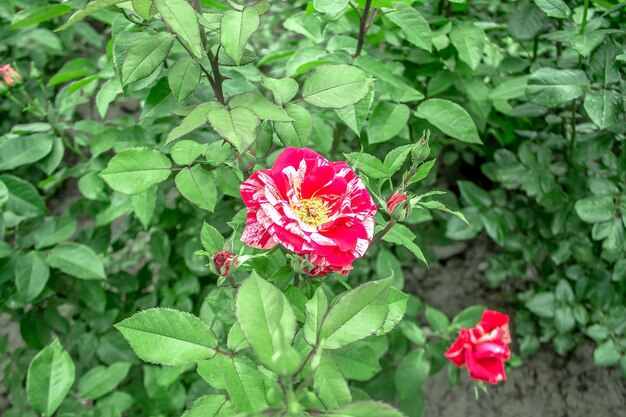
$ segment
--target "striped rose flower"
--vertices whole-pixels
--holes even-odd
[[[289,250],[308,259],[314,266],[308,273],[313,276],[322,276],[334,271],[347,276],[355,259],[363,256],[373,236],[376,207],[362,181],[345,162],[330,162],[312,150],[305,148],[286,148],[279,156],[271,169],[255,171],[240,187],[241,195],[248,209],[246,226],[241,241],[255,248],[268,249],[280,244]]]

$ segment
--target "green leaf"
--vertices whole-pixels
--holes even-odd
[[[615,216],[616,208],[613,196],[591,196],[577,201],[575,205],[575,209],[579,217],[584,221],[588,223],[597,223],[613,219]]]
[[[296,330],[296,318],[290,303],[280,290],[260,277],[256,274],[252,274],[241,286],[238,290],[235,304],[237,319],[245,336],[260,362],[269,368],[278,372],[280,364],[275,363],[285,348],[291,345],[291,341]]]
[[[413,388],[416,387],[422,386],[428,377],[431,365],[424,348],[418,348],[410,353],[402,359],[395,373],[394,379],[397,392],[401,397],[404,392],[412,392]]]
[[[470,22],[466,22],[454,27],[453,28],[449,35],[453,45],[457,50],[461,60],[468,64],[468,66],[474,70],[477,68],[481,61],[482,56],[485,44],[485,34],[484,30]]]
[[[382,179],[390,177],[389,173],[382,162],[374,156],[363,152],[355,152],[344,155],[354,170],[359,170],[361,171],[370,178],[375,179]]]
[[[407,83],[404,78],[393,73],[391,71],[387,65],[380,61],[368,55],[361,55],[354,60],[354,65],[371,74],[380,80],[396,87],[415,97],[416,100],[420,100],[424,98],[423,94],[416,90]]]
[[[451,326],[459,329],[463,327],[468,329],[474,327],[481,319],[484,311],[487,307],[480,305],[475,305],[466,308],[459,313],[454,317],[452,321]]]
[[[332,15],[336,15],[342,11],[348,6],[349,0],[314,0],[313,4],[315,9],[319,12]]]
[[[260,18],[257,10],[252,7],[246,7],[242,11],[234,10],[230,10],[225,13],[221,21],[221,44],[226,54],[239,66],[245,50],[247,42],[252,34],[258,29],[260,22]]]
[[[380,102],[373,111],[367,130],[369,144],[373,144],[385,142],[393,138],[406,128],[410,114],[410,110],[407,105],[385,102]]]
[[[285,146],[298,147],[306,147],[313,131],[313,121],[310,112],[305,108],[297,104],[288,104],[286,107],[287,115],[294,121],[290,122],[275,122],[274,127],[277,135]]]
[[[74,24],[84,19],[94,13],[105,8],[128,0],[95,0],[88,4],[84,9],[77,12],[72,15],[65,24],[55,30],[60,31],[64,30],[68,28]]]
[[[327,409],[333,409],[341,406],[350,403],[352,399],[348,385],[335,360],[328,352],[323,352],[319,365],[313,377],[314,388],[318,393],[320,400]]]
[[[347,405],[332,412],[334,413],[328,417],[404,417],[404,415],[389,405],[381,402],[369,401],[359,401]]]
[[[369,115],[374,96],[374,90],[372,87],[364,98],[357,103],[340,109],[335,109],[336,113],[339,117],[350,129],[354,131],[357,136],[360,136],[362,128]]]
[[[466,143],[483,144],[478,134],[475,123],[465,109],[455,103],[448,100],[432,98],[423,102],[417,107],[416,116],[427,120],[445,134]]]
[[[555,313],[556,306],[555,301],[555,297],[553,293],[545,292],[536,294],[529,299],[526,303],[526,307],[535,314],[540,317],[547,318],[553,318]]]
[[[430,172],[435,164],[436,160],[437,159],[433,159],[425,162],[419,166],[412,178],[409,180],[408,185],[418,182],[422,180],[427,177]]]
[[[589,82],[585,74],[582,70],[561,69],[547,68],[541,68],[531,74],[526,90],[526,94],[532,102],[551,108],[557,107],[583,95],[588,87]]]
[[[560,19],[565,19],[570,15],[571,11],[567,4],[562,0],[533,0],[534,2],[547,16]]]
[[[365,97],[368,92],[373,81],[365,72],[356,67],[342,64],[338,65],[329,65],[318,66],[307,79],[304,83],[302,91],[302,95],[305,101],[313,105],[324,108],[341,108],[356,103]]]
[[[613,340],[609,340],[596,347],[594,351],[594,363],[598,366],[612,366],[616,364],[620,361],[621,355],[620,348]]]
[[[212,109],[208,114],[208,121],[218,134],[233,144],[238,151],[243,154],[254,142],[256,135],[256,130],[260,122],[259,118],[252,111],[242,107],[232,109],[220,108]]]
[[[234,357],[230,358],[226,358],[220,361],[220,367],[223,374],[225,385],[232,402],[238,411],[246,411],[261,410],[267,408],[266,391],[263,375],[254,363],[248,359],[239,357]]]
[[[395,287],[391,287],[389,292],[388,303],[388,307],[389,311],[383,325],[374,333],[377,335],[382,335],[389,332],[395,328],[405,315],[408,305],[409,295],[404,293]]]
[[[91,369],[81,377],[78,384],[78,388],[81,398],[92,400],[97,399],[107,394],[115,389],[127,376],[132,363],[124,362],[116,362],[109,366],[97,366]]]
[[[139,38],[130,44],[121,71],[121,81],[123,86],[133,82],[141,80],[149,76],[158,68],[168,55],[173,43],[174,37],[168,33],[163,32],[152,36]]]
[[[503,82],[500,84],[490,92],[489,97],[492,100],[508,100],[517,98],[525,96],[525,91],[527,87],[528,76],[520,76]]]
[[[6,140],[0,141],[0,170],[10,170],[20,166],[33,163],[43,158],[51,152],[53,143],[53,139],[49,136],[45,134],[35,134],[26,136],[17,136]]]
[[[344,377],[348,379],[360,381],[367,381],[374,377],[382,369],[375,352],[371,346],[366,341],[358,341],[343,348],[331,351],[332,356]]]
[[[147,148],[130,148],[122,151],[114,156],[109,162],[107,166],[99,175],[113,190],[126,194],[138,194],[164,181],[170,176],[171,161],[163,154],[155,150]]]
[[[94,280],[105,279],[106,275],[102,261],[98,255],[89,247],[78,243],[60,243],[52,249],[47,258],[48,264],[52,267],[58,269],[67,274],[81,279]]]
[[[177,101],[182,101],[189,97],[195,90],[200,82],[201,72],[200,64],[195,60],[190,57],[183,57],[176,61],[170,70],[168,76],[168,83],[173,95]]]
[[[134,214],[146,230],[147,230],[155,210],[157,202],[157,187],[154,186],[139,194],[131,195],[131,203]]]
[[[190,168],[185,168],[178,173],[175,178],[175,183],[182,196],[202,209],[212,212],[215,208],[217,201],[217,192],[214,177],[212,173],[203,169],[201,165],[197,164]]]
[[[204,143],[198,143],[192,140],[182,140],[173,145],[170,152],[172,158],[177,165],[191,165],[199,157],[207,152],[208,148],[208,144]]]
[[[93,64],[89,59],[83,58],[77,58],[66,62],[55,75],[51,77],[48,83],[48,86],[53,86],[72,80],[84,77],[93,73],[95,69]]]
[[[7,28],[8,30],[17,29],[40,23],[71,12],[73,10],[66,5],[58,4],[37,4],[22,10],[13,17],[11,25]]]
[[[416,258],[428,265],[425,257],[422,251],[417,244],[415,244],[414,240],[416,236],[409,228],[396,222],[387,234],[383,236],[383,240],[392,243],[404,246],[414,254]]]
[[[276,79],[272,78],[264,78],[261,82],[264,87],[268,89],[273,92],[274,101],[280,105],[283,105],[289,102],[297,94],[299,87],[298,83],[292,78],[285,77],[287,78]]]
[[[60,217],[47,217],[41,226],[36,229],[33,235],[33,239],[36,249],[39,249],[51,246],[71,238],[74,234],[77,228],[77,223],[76,219],[68,215]]]
[[[247,93],[236,95],[229,100],[229,105],[231,108],[240,107],[244,107],[252,111],[262,120],[268,120],[280,122],[291,122],[295,120],[289,116],[288,111],[277,105],[258,92],[247,92]],[[289,104],[288,108],[292,106]]]
[[[19,257],[15,265],[15,283],[18,297],[22,302],[27,303],[35,299],[43,290],[49,278],[49,268],[44,256],[39,251],[32,251],[27,254]]]
[[[135,12],[141,17],[146,20],[150,20],[156,12],[153,0],[132,0],[132,5]]]
[[[556,330],[560,334],[564,334],[570,331],[574,328],[576,324],[571,306],[562,306],[557,308],[556,307],[554,321]]]
[[[204,248],[207,252],[212,254],[216,252],[221,251],[224,249],[225,240],[221,233],[211,225],[205,222],[203,225],[201,233],[201,241]]]
[[[601,129],[605,129],[615,125],[620,122],[621,115],[624,108],[622,96],[619,92],[612,90],[601,89],[603,90],[590,91],[585,95],[584,104],[584,108],[592,121]]]
[[[488,192],[479,187],[473,183],[469,181],[458,181],[459,190],[463,198],[471,205],[475,207],[484,208],[491,207],[492,203],[491,197]]]
[[[305,305],[305,322],[303,328],[303,336],[309,345],[314,346],[319,342],[319,332],[328,308],[328,301],[321,286],[317,288],[313,296]]]
[[[344,294],[335,305],[331,307],[322,325],[320,332],[320,338],[325,349],[337,349],[364,338],[372,334],[383,325],[388,313],[388,293],[391,282],[391,278],[368,282]]]
[[[26,392],[28,401],[36,412],[41,414],[46,417],[52,416],[56,410],[64,400],[75,380],[75,366],[69,354],[64,349],[56,338],[52,343],[39,352],[31,361],[28,370],[26,384]]]
[[[594,50],[589,59],[589,71],[593,80],[600,83],[605,86],[615,83],[620,81],[619,63],[617,57],[622,51],[621,47],[617,45],[615,41],[608,36],[604,43]]]
[[[164,365],[175,366],[214,357],[217,346],[217,340],[211,328],[202,320],[188,313],[168,308],[151,308],[137,313],[115,325],[116,329],[120,331],[131,346],[139,358],[145,361]]]
[[[508,23],[509,31],[514,38],[521,41],[533,39],[536,36],[543,30],[546,25],[548,20],[544,12],[532,4],[528,4],[524,7],[520,8],[515,12],[511,16]]]
[[[430,306],[426,306],[425,313],[426,320],[434,331],[441,334],[446,334],[449,326],[450,322],[447,316],[441,311]]]
[[[203,49],[201,40],[197,14],[191,5],[187,0],[155,0],[156,7],[166,25],[174,31],[177,35],[187,46],[193,55],[199,59],[203,57]]]
[[[217,417],[220,412],[228,401],[224,395],[213,394],[203,396],[194,401],[192,407],[183,414],[182,417]]]
[[[4,209],[20,216],[29,218],[39,216],[44,214],[48,211],[44,202],[33,185],[23,179],[9,175],[1,175],[0,180],[6,187],[9,192],[7,201]]]
[[[428,23],[417,10],[408,4],[398,3],[393,3],[394,10],[385,13],[385,17],[400,27],[405,36],[408,41],[417,47],[430,52],[432,47],[432,33]]]
[[[393,149],[386,155],[383,164],[390,177],[393,175],[404,165],[408,156],[411,152],[413,145],[403,145],[405,146],[400,146]]]
[[[416,323],[404,320],[400,322],[399,328],[404,336],[412,342],[418,345],[423,345],[426,341],[426,336],[423,330]]]
[[[216,102],[209,102],[205,103],[202,103],[196,106],[182,121],[180,125],[175,128],[169,133],[165,144],[168,144],[175,140],[208,123],[208,114],[213,111],[221,109],[221,106]]]

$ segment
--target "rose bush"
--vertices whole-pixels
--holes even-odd
[[[240,187],[242,197],[248,209],[246,223],[241,240],[252,247],[268,249],[280,244],[289,250],[306,258],[313,266],[308,272],[312,276],[324,276],[331,272],[347,275],[352,268],[354,260],[363,256],[373,237],[376,207],[362,181],[345,162],[330,162],[310,149],[286,148],[279,156],[271,169],[255,171]]]

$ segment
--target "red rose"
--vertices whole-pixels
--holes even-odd
[[[388,212],[391,213],[398,204],[403,202],[407,200],[407,196],[404,194],[398,193],[394,193],[388,200],[386,204],[387,204]]]
[[[212,259],[217,272],[221,276],[228,276],[230,272],[231,261],[236,256],[232,252],[226,251],[221,251],[214,254]]]
[[[248,209],[246,226],[241,241],[255,248],[268,249],[279,243],[289,250],[306,257],[314,266],[308,274],[321,276],[335,271],[346,276],[352,268],[352,262],[364,254],[373,236],[376,207],[363,183],[345,162],[330,162],[312,150],[305,148],[286,148],[279,156],[271,169],[255,171],[240,187],[241,195]]]
[[[457,339],[445,354],[445,357],[460,367],[465,364],[470,374],[470,378],[495,384],[506,379],[504,364],[510,357],[511,353],[508,345],[511,341],[508,323],[509,319],[508,315],[495,311],[485,310],[479,323],[472,329],[462,328]]]

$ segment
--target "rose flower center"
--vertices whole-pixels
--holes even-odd
[[[298,206],[294,208],[294,210],[298,217],[304,222],[312,226],[316,227],[324,223],[328,220],[328,216],[330,209],[325,201],[320,198],[315,197],[313,198],[300,200]]]

